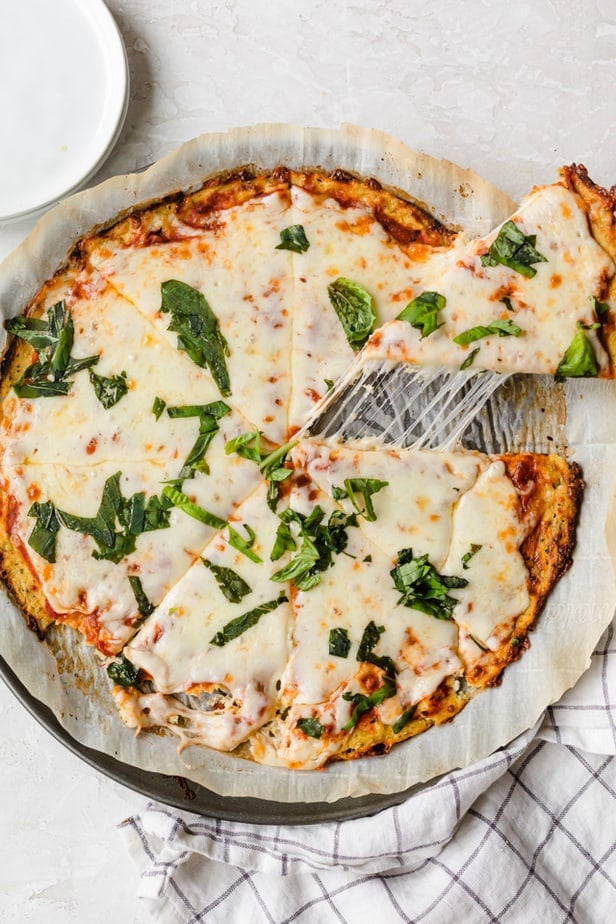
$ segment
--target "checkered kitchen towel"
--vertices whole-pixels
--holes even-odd
[[[398,805],[370,818],[311,826],[257,826],[209,819],[151,804],[142,815],[129,818],[120,826],[140,871],[145,920],[177,924],[205,922],[256,922],[313,924],[317,922],[425,922],[431,924],[499,922],[574,922],[600,924],[616,918],[616,626],[612,625],[603,637],[581,682],[546,713],[543,723],[482,762],[450,774]]]

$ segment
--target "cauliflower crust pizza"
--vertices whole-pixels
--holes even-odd
[[[137,208],[77,241],[68,259],[25,307],[6,309],[9,340],[2,371],[0,550],[4,582],[31,627],[43,638],[50,624],[70,626],[82,633],[110,684],[121,718],[133,729],[176,735],[180,749],[195,743],[272,765],[315,770],[330,761],[386,752],[395,743],[453,718],[473,695],[491,686],[528,645],[527,635],[551,589],[571,563],[583,483],[579,467],[556,454],[415,451],[369,440],[352,443],[312,435],[304,424],[358,355],[377,361],[573,376],[613,376],[614,197],[591,183],[582,167],[568,167],[554,185],[536,189],[509,220],[483,239],[470,240],[440,223],[407,195],[343,171],[277,169],[266,174],[245,167],[209,178],[198,189]]]

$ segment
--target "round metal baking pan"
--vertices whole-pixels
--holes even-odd
[[[33,717],[57,740],[88,765],[117,782],[149,798],[178,809],[225,820],[256,824],[311,824],[365,817],[402,802],[425,784],[420,784],[401,792],[390,794],[378,794],[355,798],[345,798],[333,803],[322,802],[310,803],[287,803],[244,797],[223,797],[199,785],[180,777],[174,777],[145,771],[119,761],[108,755],[85,746],[74,739],[61,725],[49,707],[32,696],[4,659],[0,655],[0,675],[12,692]]]

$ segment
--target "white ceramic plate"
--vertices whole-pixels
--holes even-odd
[[[98,170],[117,140],[125,118],[128,98],[128,67],[122,37],[103,0],[1,0],[0,5],[0,123],[2,127],[2,143],[0,147],[0,221],[7,221],[39,212],[80,187]]]

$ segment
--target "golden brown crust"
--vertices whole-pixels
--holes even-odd
[[[517,617],[498,649],[485,652],[463,673],[446,678],[433,693],[419,702],[411,719],[401,731],[395,733],[392,726],[384,724],[372,709],[361,718],[344,748],[334,759],[351,759],[388,752],[393,745],[453,719],[477,693],[499,682],[504,669],[519,658],[529,646],[528,632],[533,626],[543,607],[547,596],[557,581],[571,565],[574,546],[577,518],[583,485],[580,467],[574,463],[570,464],[560,456],[513,453],[500,456],[512,481],[520,493],[523,517],[535,525],[520,548],[528,570],[530,601],[526,610]]]
[[[586,214],[592,235],[597,242],[616,264],[616,186],[606,189],[591,181],[585,166],[573,164],[562,168],[560,172],[565,185],[578,196]],[[616,318],[613,312],[603,321],[600,336],[610,359],[610,368],[601,374],[605,377],[614,378],[616,374]],[[600,299],[608,299],[616,306],[616,275],[605,281],[604,290]]]

